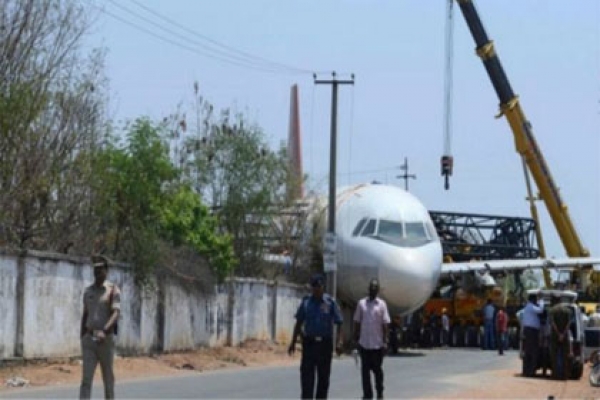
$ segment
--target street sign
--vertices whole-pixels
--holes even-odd
[[[337,243],[336,236],[334,232],[327,232],[324,238],[323,249],[324,272],[332,272],[337,271],[337,262],[336,255]]]

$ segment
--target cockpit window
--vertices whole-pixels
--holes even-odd
[[[367,218],[364,218],[359,221],[352,234],[352,236],[357,236],[360,232],[361,230],[364,226],[367,221]]]
[[[425,225],[421,222],[405,222],[406,230],[406,238],[410,240],[417,239],[429,239],[425,229]]]
[[[393,238],[403,238],[403,226],[401,222],[398,222],[386,220],[379,220],[378,236],[383,236]]]
[[[406,222],[386,220],[383,219],[379,220],[370,219],[365,223],[359,222],[354,231],[361,236],[368,236],[397,246],[406,247],[417,247],[428,243],[436,239],[435,231],[432,231],[433,228],[428,226],[425,221]],[[360,233],[359,226],[364,225]]]
[[[376,224],[377,221],[373,219],[370,219],[363,230],[361,234],[361,236],[371,236],[375,234]]]
[[[425,225],[428,235],[430,239],[434,240],[439,237],[435,228],[431,222],[427,222]]]

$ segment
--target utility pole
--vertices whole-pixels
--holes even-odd
[[[328,273],[327,286],[328,291],[335,299],[337,294],[337,271],[336,250],[337,244],[335,232],[335,215],[336,193],[336,166],[337,158],[336,154],[337,140],[337,107],[338,85],[354,85],[354,74],[351,74],[351,80],[338,80],[334,71],[330,80],[317,80],[316,74],[313,75],[314,79],[314,84],[325,84],[332,85],[331,125],[330,150],[329,187],[328,216],[328,223],[327,232],[324,245],[324,272]]]
[[[405,190],[408,191],[409,189],[409,179],[415,179],[416,181],[416,174],[408,174],[409,168],[407,157],[405,157],[404,162],[404,164],[399,167],[400,169],[404,171],[405,172],[401,175],[396,176],[396,178],[400,179],[404,179],[405,183]]]

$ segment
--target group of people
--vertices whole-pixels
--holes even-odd
[[[336,337],[335,350],[338,355],[342,353],[343,340],[341,328],[343,320],[339,307],[332,297],[324,292],[325,279],[321,274],[311,278],[312,295],[304,297],[296,312],[296,321],[288,351],[291,356],[295,351],[298,338],[302,336],[301,379],[301,399],[323,398],[327,398],[330,378],[332,356],[334,348],[334,325],[336,329]],[[388,349],[388,328],[391,321],[386,302],[378,296],[380,286],[378,280],[374,279],[369,282],[367,296],[359,301],[353,316],[354,328],[354,339],[360,355],[363,399],[372,399],[374,394],[370,375],[374,374],[376,398],[383,399],[384,388],[383,359]],[[315,375],[317,384],[315,391]]]
[[[495,306],[490,298],[488,299],[482,311],[484,332],[483,341],[483,350],[492,350],[497,349],[499,355],[503,355],[505,350],[508,348],[508,325],[509,319],[504,306]]]
[[[442,308],[440,315],[432,311],[427,316],[422,308],[401,319],[394,319],[391,325],[390,346],[392,352],[396,352],[398,347],[415,348],[448,347],[450,342],[450,319],[446,308]],[[398,330],[402,330],[402,335],[398,334]]]
[[[288,351],[290,355],[294,353],[298,339],[302,337],[301,380],[301,398],[327,398],[333,351],[341,354],[343,346],[342,324],[343,318],[339,307],[334,298],[324,292],[325,280],[323,274],[311,277],[312,294],[303,298],[295,314],[296,322]],[[94,283],[85,289],[83,297],[83,313],[81,323],[81,342],[83,361],[83,372],[79,398],[90,398],[95,367],[100,363],[106,399],[114,398],[114,379],[113,366],[115,330],[120,311],[120,290],[116,285],[106,280],[108,269],[108,259],[98,258],[93,261]],[[526,305],[520,312],[523,340],[523,376],[533,377],[541,359],[543,365],[550,365],[554,378],[567,379],[570,370],[569,361],[569,328],[573,317],[571,309],[553,296],[549,310],[545,311],[543,299],[538,302],[537,294],[530,294]],[[383,360],[388,350],[388,339],[396,335],[389,335],[390,317],[386,302],[378,296],[380,288],[378,280],[374,279],[368,283],[368,295],[359,301],[354,314],[354,340],[360,353],[363,399],[374,398],[370,374],[374,374],[376,398],[383,398],[384,385]],[[497,349],[501,356],[507,345],[508,317],[503,307],[495,307],[490,299],[482,311],[484,326],[484,349]],[[445,308],[439,317],[430,314],[426,320],[435,337],[439,337],[441,346],[448,345],[450,322]],[[416,314],[413,321],[424,321]],[[423,325],[414,323],[421,333]]]
[[[560,302],[560,297],[552,296],[549,310],[545,310],[543,298],[538,300],[537,294],[530,294],[526,305],[523,310],[521,320],[524,336],[522,374],[526,377],[532,377],[541,361],[545,375],[546,366],[550,366],[553,378],[565,380],[569,378],[570,366],[570,335],[572,334],[570,329],[573,317],[571,308]]]

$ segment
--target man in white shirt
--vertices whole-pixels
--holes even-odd
[[[540,347],[539,343],[540,327],[541,329],[540,315],[544,310],[544,303],[541,299],[538,305],[536,293],[528,295],[528,301],[523,311],[521,320],[523,332],[523,352],[522,375],[525,377],[533,377],[537,368]]]
[[[385,301],[378,297],[379,287],[379,283],[376,279],[372,279],[369,285],[369,296],[360,300],[357,306],[354,316],[354,335],[360,351],[361,361],[363,396],[364,399],[373,399],[373,393],[370,376],[372,370],[375,377],[375,385],[378,400],[383,398],[383,373],[382,366],[383,358],[387,350],[388,326],[390,322],[390,318]]]

